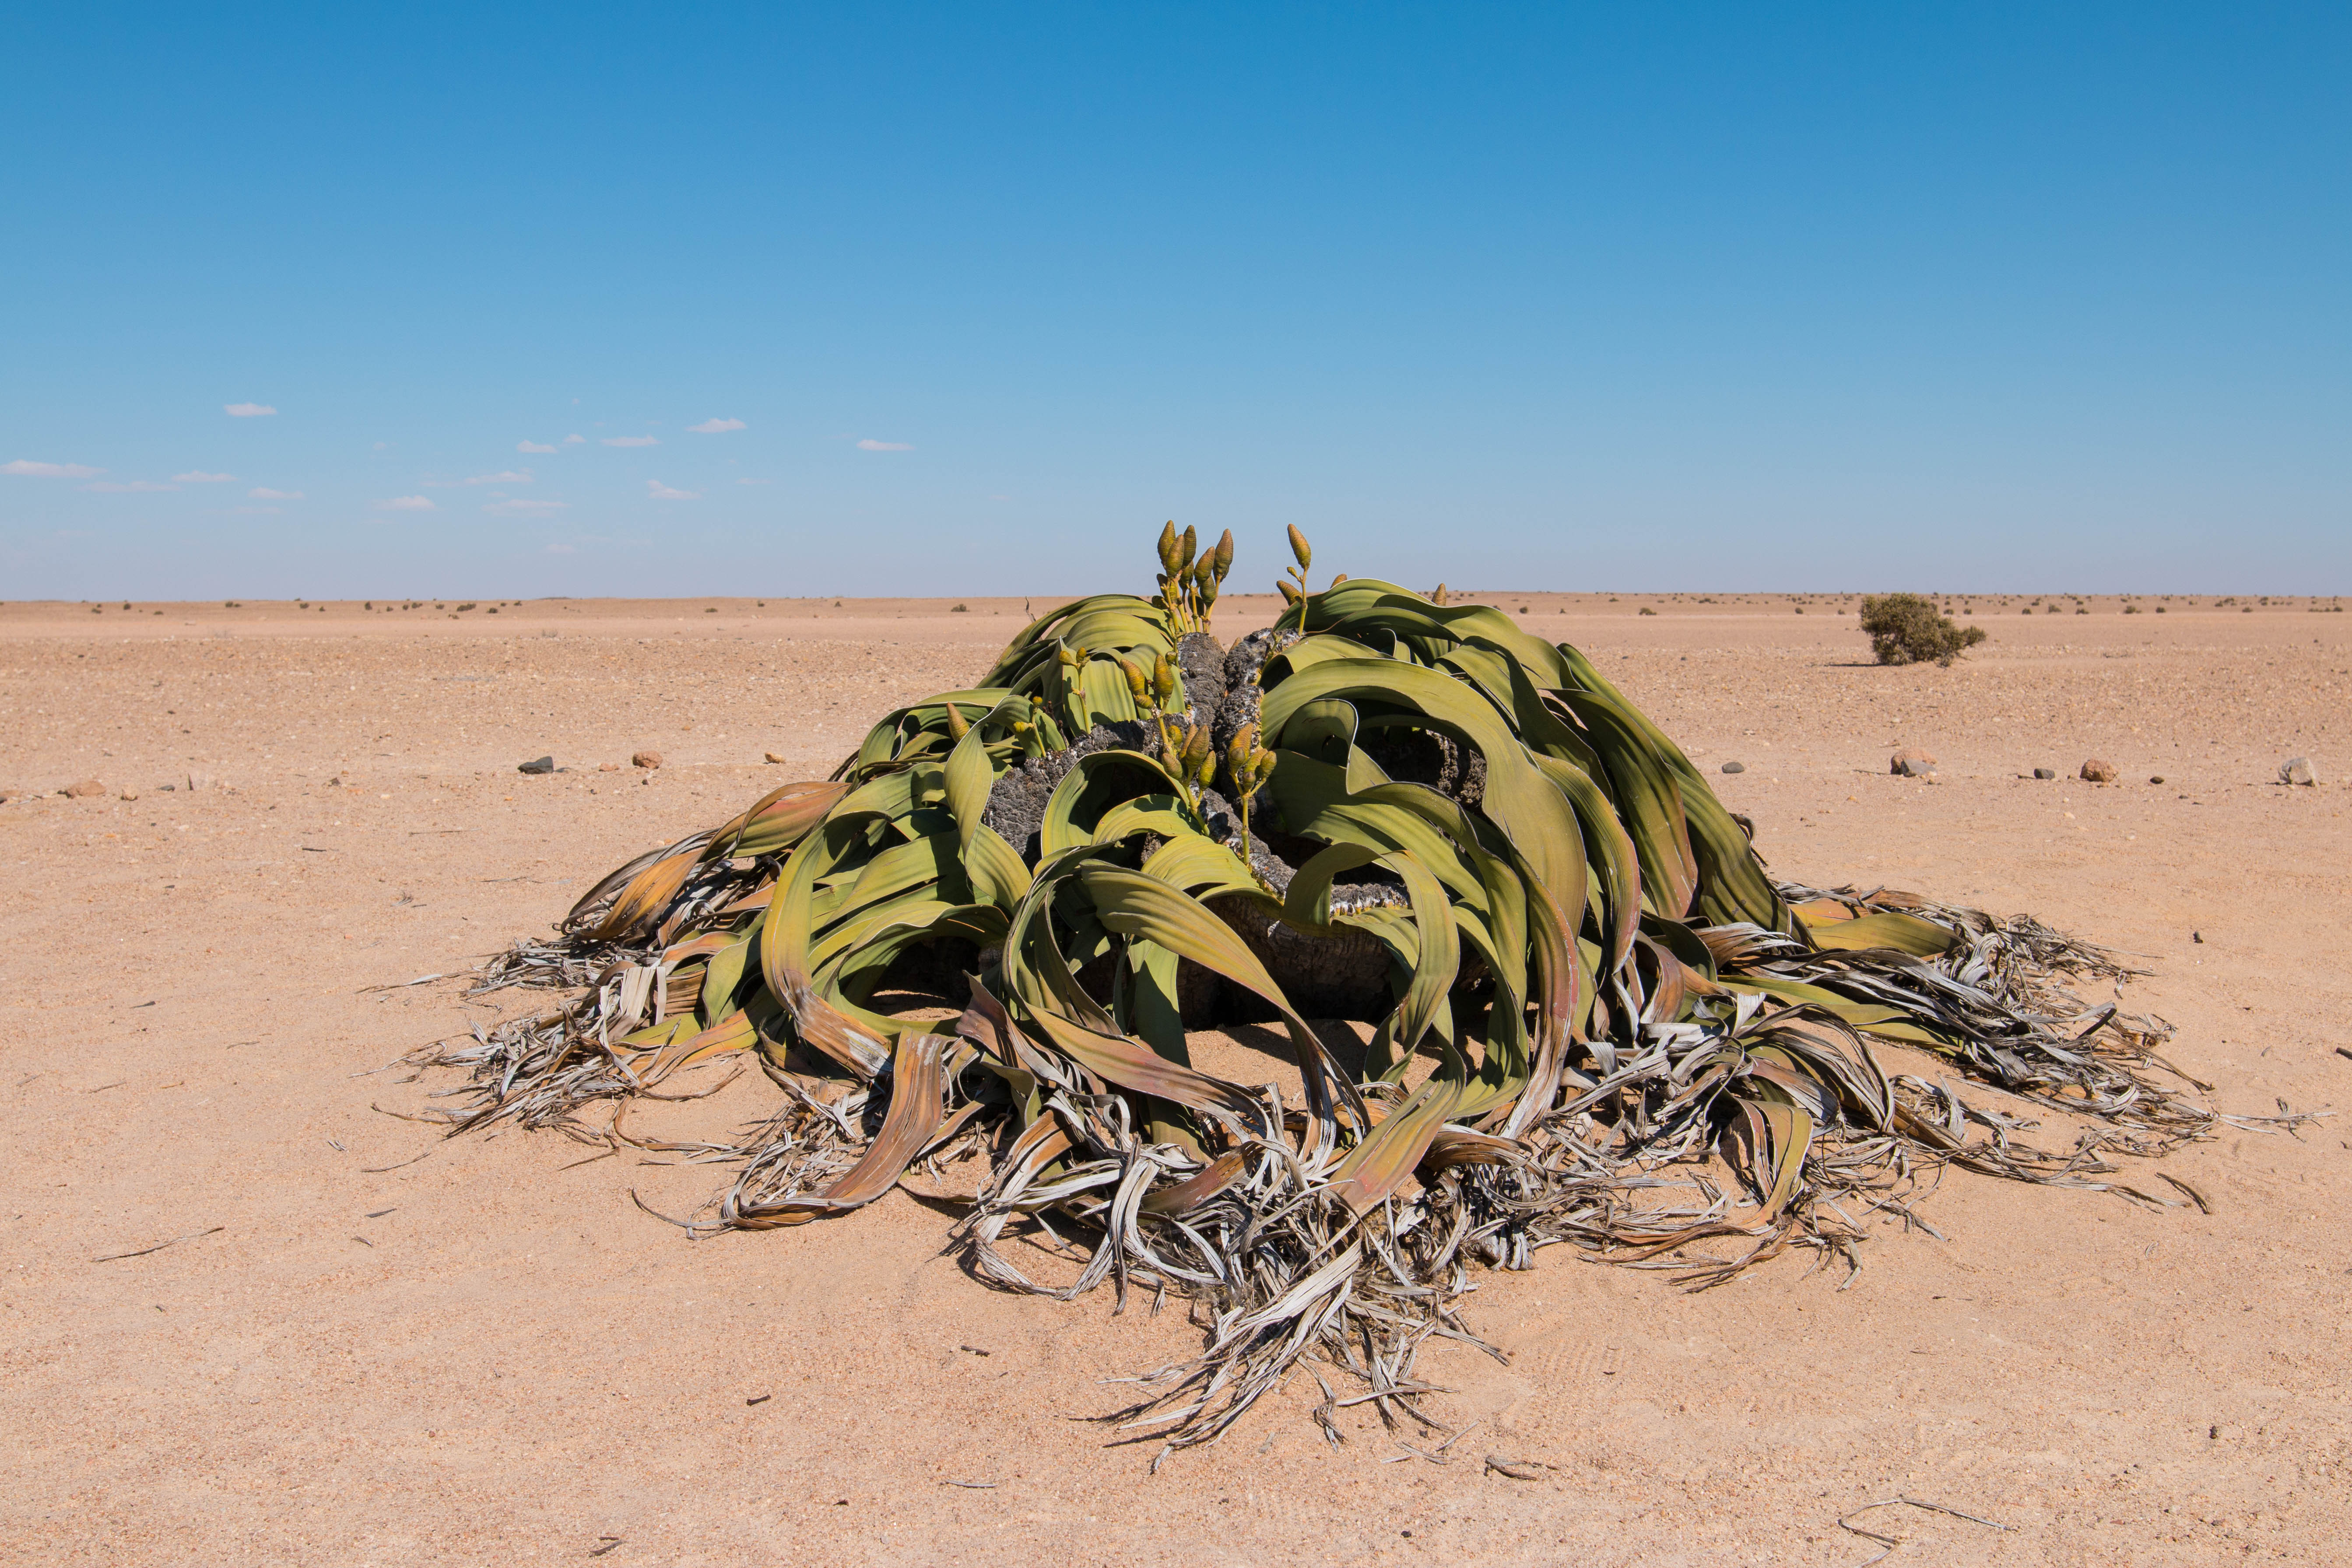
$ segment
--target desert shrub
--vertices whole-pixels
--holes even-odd
[[[1864,596],[1861,610],[1861,629],[1870,636],[1875,658],[1883,665],[1901,665],[1931,660],[1947,667],[1966,648],[1984,640],[1987,634],[1978,626],[1963,629],[1937,611],[1935,602],[1916,594],[1897,594]]]

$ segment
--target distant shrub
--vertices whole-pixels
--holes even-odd
[[[1876,660],[1883,665],[1901,665],[1931,660],[1947,667],[1965,649],[1985,640],[1987,634],[1979,626],[1962,628],[1938,612],[1935,602],[1915,593],[1864,596],[1861,607],[1861,629],[1870,636]]]

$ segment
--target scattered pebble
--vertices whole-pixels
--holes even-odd
[[[109,792],[102,784],[95,780],[81,780],[66,786],[60,793],[70,798],[91,798],[104,796]]]
[[[551,773],[556,770],[553,757],[548,755],[518,765],[518,772],[527,774],[545,774]]]
[[[140,792],[134,787],[126,787],[120,793],[120,799],[128,802],[136,802],[140,797]]]
[[[2306,757],[2297,756],[2281,764],[2279,771],[2280,782],[2291,785],[2315,786],[2320,781],[2315,765]]]
[[[764,755],[766,763],[778,764],[785,763],[787,759],[784,754],[768,751]]]
[[[599,764],[598,772],[607,773],[619,771],[619,764],[611,763]]]
[[[2084,781],[2096,783],[2113,783],[2120,776],[2114,765],[2105,761],[2094,758],[2084,761],[2079,772],[2079,777]]]
[[[2048,781],[2056,779],[2058,775],[2055,770],[2048,767],[2036,767],[2032,772],[2032,777],[2037,780]]]
[[[1744,763],[1737,761],[1727,761],[1721,765],[1721,773],[1727,774],[1740,773],[1746,772]]]
[[[663,765],[663,759],[658,752],[651,750],[641,750],[633,753],[631,760],[632,765],[645,769],[656,769]]]
[[[2167,779],[2162,775],[2151,775],[2148,782],[2154,785],[2159,785],[2165,784]]]
[[[1930,753],[1919,750],[1905,749],[1895,753],[1890,763],[1890,773],[1895,775],[1909,777],[1923,777],[1932,773],[1937,765],[1937,759]]]

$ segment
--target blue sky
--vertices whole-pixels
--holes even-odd
[[[2338,6],[515,6],[13,7],[0,128],[0,597],[1056,592],[1147,584],[1151,535],[1167,517],[1240,539],[1239,586],[1272,581],[1287,521],[1316,538],[1319,571],[1529,588],[2352,592],[2352,12]]]

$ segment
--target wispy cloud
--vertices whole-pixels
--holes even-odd
[[[381,500],[373,503],[375,510],[385,511],[425,511],[437,510],[436,504],[429,498],[420,495],[413,495]]]
[[[551,455],[558,449],[555,446],[534,443],[528,440],[518,442],[516,449],[526,454]]]
[[[648,479],[648,494],[651,499],[668,500],[699,499],[699,492],[691,492],[665,486],[659,480]]]
[[[226,473],[208,473],[198,469],[173,476],[174,483],[213,483],[234,482],[236,476]]]
[[[507,516],[531,516],[547,515],[568,509],[568,503],[558,500],[530,499],[508,499],[486,505],[482,510],[490,514]]]
[[[586,444],[586,437],[575,433],[568,435],[564,439],[564,445],[578,444]]]
[[[17,459],[0,466],[0,474],[26,477],[83,479],[94,478],[106,470],[100,468],[74,464],[61,464]]]
[[[885,442],[870,438],[862,438],[856,443],[857,449],[878,452],[898,452],[913,450],[910,443]]]
[[[613,447],[643,447],[659,444],[657,437],[647,436],[635,436],[601,438],[601,444]]]
[[[742,430],[747,427],[745,422],[738,419],[715,417],[702,423],[686,427],[692,433],[719,434]]]
[[[274,406],[247,402],[223,405],[225,413],[231,416],[242,418],[275,416],[279,411]]]
[[[574,546],[567,543],[551,542],[544,547],[544,553],[568,555],[575,552]]]
[[[173,491],[178,489],[175,485],[142,480],[124,482],[102,480],[80,487],[85,490],[105,493],[145,493]]]
[[[303,492],[288,492],[264,487],[252,489],[248,493],[248,499],[262,500],[290,500],[305,499]]]
[[[466,479],[463,483],[469,486],[498,484],[526,484],[533,482],[534,475],[528,469],[517,471],[503,471],[499,473],[475,476]]]

